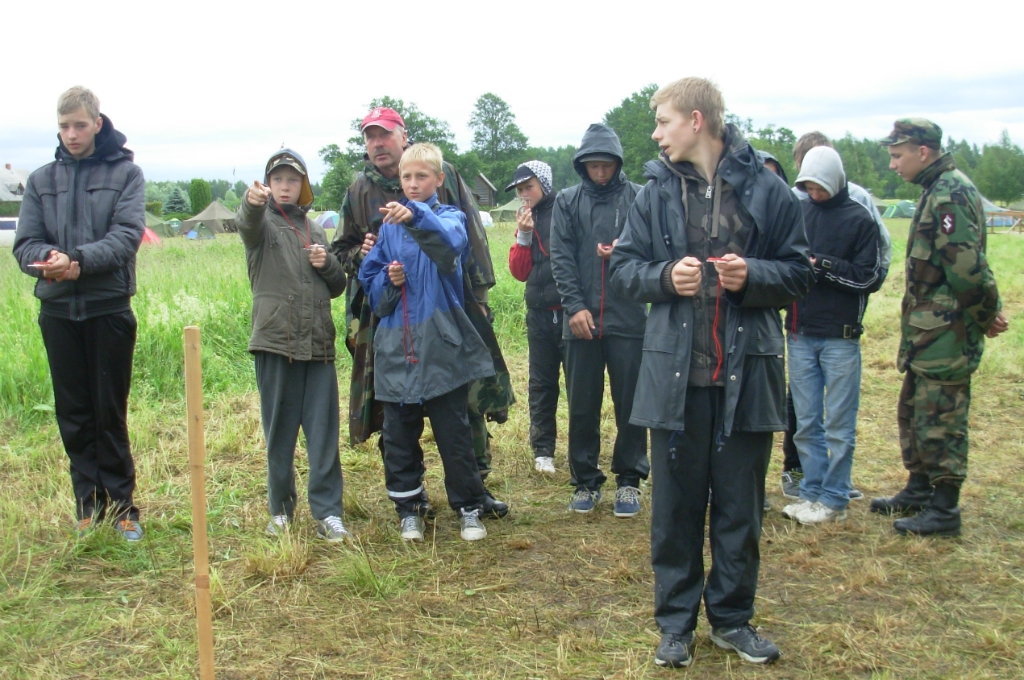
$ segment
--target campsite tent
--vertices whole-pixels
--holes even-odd
[[[522,202],[518,197],[501,206],[493,209],[489,211],[494,222],[515,222],[517,210],[522,206]]]
[[[162,220],[151,213],[146,212],[146,228],[152,231],[157,235],[163,237],[173,237],[177,235],[176,233],[169,223]]]
[[[891,205],[887,208],[882,216],[885,218],[912,218],[915,210],[915,204],[907,200],[902,200]]]
[[[187,239],[214,239],[215,235],[209,227],[203,222],[199,222],[186,232],[185,233]],[[183,225],[182,229],[184,233],[185,228]]]
[[[209,206],[200,213],[183,222],[180,231],[186,233],[195,229],[200,222],[204,223],[208,229],[214,233],[237,232],[234,213],[217,201],[213,201]]]
[[[315,219],[316,223],[325,229],[336,229],[340,220],[339,214],[335,211],[328,211],[318,215]]]

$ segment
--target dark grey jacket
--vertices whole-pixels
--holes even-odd
[[[134,153],[124,147],[126,139],[103,114],[103,126],[96,138],[96,152],[79,162],[60,144],[55,154],[56,160],[38,169],[29,176],[21,209],[13,251],[23,272],[38,279],[34,293],[41,301],[41,314],[78,321],[130,309],[130,297],[136,293],[135,260],[145,227],[144,202],[145,182],[141,168],[133,163]],[[67,253],[80,262],[80,276],[76,281],[46,282],[30,264],[47,259],[52,249]]]
[[[725,294],[725,333],[726,417],[723,431],[780,431],[785,429],[784,339],[779,309],[806,294],[813,276],[799,202],[783,182],[778,181],[747,144],[724,157],[718,169],[724,181],[729,183],[755,225],[745,248],[749,282],[743,292]],[[651,303],[644,339],[643,357],[630,423],[646,427],[681,431],[685,429],[684,414],[692,337],[693,306],[691,298],[665,294],[660,283],[664,266],[684,256],[687,248],[680,180],[659,159],[645,164],[646,185],[638,194],[610,263],[612,288],[629,299]],[[740,134],[732,128],[729,136]]]
[[[251,337],[248,348],[250,352],[264,351],[286,356],[293,360],[310,361],[334,361],[336,332],[331,311],[331,300],[345,292],[346,276],[339,261],[328,248],[326,265],[319,270],[310,265],[306,241],[328,247],[327,237],[322,227],[306,216],[307,206],[279,205],[272,199],[264,206],[251,206],[245,194],[237,213],[238,230],[245,248],[248,271],[253,296]],[[270,157],[286,152],[302,161],[301,156],[288,149],[282,149]]]
[[[612,128],[594,123],[588,129],[574,158],[574,167],[582,179],[582,183],[560,191],[556,197],[553,211],[550,252],[551,267],[564,310],[563,338],[574,339],[569,327],[569,318],[583,310],[590,310],[597,328],[596,337],[605,334],[640,338],[646,316],[645,306],[614,291],[608,283],[608,263],[597,255],[597,244],[608,245],[620,237],[627,215],[640,186],[630,182],[620,170],[615,178],[603,187],[591,181],[580,158],[595,153],[608,154],[618,159],[621,168],[623,153],[619,140]]]

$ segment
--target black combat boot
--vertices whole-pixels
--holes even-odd
[[[959,488],[951,484],[945,483],[939,483],[935,485],[930,505],[918,514],[912,517],[901,518],[894,522],[894,530],[901,535],[912,534],[920,536],[946,536],[950,537],[959,536],[961,532],[961,512],[958,506]]]
[[[874,498],[870,505],[871,512],[888,515],[920,512],[927,508],[932,497],[932,487],[927,474],[919,473],[910,473],[906,487],[892,497]]]

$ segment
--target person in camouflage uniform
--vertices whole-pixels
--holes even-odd
[[[389,202],[403,198],[397,163],[408,144],[403,118],[391,108],[374,108],[363,121],[362,128],[367,147],[364,170],[348,188],[341,208],[342,224],[331,244],[331,250],[341,261],[349,277],[346,293],[346,345],[353,357],[349,406],[349,436],[351,445],[365,441],[383,426],[383,409],[373,398],[373,336],[378,320],[372,313],[357,276],[363,258],[375,242],[384,215],[378,210]],[[491,325],[491,314],[487,304],[488,291],[495,283],[487,237],[479,217],[479,211],[467,186],[453,166],[444,161],[444,184],[438,191],[438,201],[457,207],[465,214],[471,253],[463,276],[466,300],[476,300],[478,304],[467,304],[466,312],[490,351],[495,367],[495,376],[470,382],[469,413],[477,461],[483,476],[490,472],[491,454],[485,418],[503,422],[514,399],[509,373]]]
[[[904,179],[924,188],[910,227],[906,252],[906,288],[902,304],[901,337],[897,366],[905,375],[897,409],[903,464],[910,474],[906,487],[893,497],[874,499],[870,510],[884,514],[919,513],[896,520],[893,528],[900,534],[957,536],[962,529],[958,495],[967,473],[970,378],[981,361],[985,337],[994,337],[1008,328],[993,275],[985,256],[986,236],[981,195],[967,176],[957,169],[950,154],[941,152],[942,128],[925,118],[897,119],[892,133],[880,143],[889,148],[892,168]]]

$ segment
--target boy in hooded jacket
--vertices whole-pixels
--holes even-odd
[[[444,181],[442,152],[432,144],[414,144],[402,155],[399,171],[405,198],[379,208],[385,216],[376,241],[359,266],[359,280],[380,323],[374,335],[374,390],[376,400],[384,404],[384,460],[386,488],[400,518],[400,532],[403,540],[423,540],[423,451],[420,445],[424,416],[428,416],[444,469],[444,480],[449,504],[459,518],[461,538],[471,541],[487,537],[481,520],[484,515],[504,516],[508,506],[489,497],[477,466],[467,409],[470,381],[493,375],[495,370],[489,351],[465,311],[463,272],[469,254],[464,212],[438,201],[437,191]]]
[[[863,332],[863,317],[869,294],[878,289],[882,282],[879,231],[869,212],[850,196],[841,159],[834,149],[822,146],[810,149],[804,157],[796,185],[810,197],[801,203],[815,279],[808,293],[790,307],[787,317],[790,387],[797,424],[794,441],[801,463],[800,501],[784,507],[783,514],[805,525],[844,520],[850,497],[850,479],[855,446],[861,370],[860,337]]]
[[[566,380],[569,405],[569,430],[568,455],[576,490],[570,502],[570,511],[590,513],[601,498],[601,487],[607,479],[599,467],[601,407],[604,393],[604,371],[608,370],[617,430],[611,469],[616,476],[617,488],[614,510],[616,517],[634,517],[640,510],[640,480],[648,477],[646,429],[629,423],[643,350],[643,330],[646,319],[645,305],[621,295],[608,285],[608,264],[639,186],[628,181],[622,169],[623,149],[616,134],[609,126],[594,124],[587,129],[573,163],[582,183],[560,191],[555,200],[551,241],[551,267],[564,310],[563,337],[566,343]]]
[[[336,257],[326,249],[327,239],[324,229],[306,216],[313,199],[306,164],[300,155],[285,147],[272,155],[266,165],[264,183],[257,181],[248,189],[237,212],[238,229],[245,248],[248,272],[253,296],[252,331],[248,349],[254,356],[268,464],[268,506],[271,517],[266,529],[271,535],[282,535],[293,521],[296,502],[294,454],[300,426],[305,434],[308,460],[308,501],[320,536],[331,542],[343,541],[349,535],[343,524],[343,481],[339,449],[339,402],[335,358],[335,327],[331,312],[331,300],[345,292],[346,276]]]
[[[144,230],[144,178],[131,150],[125,148],[126,138],[100,110],[98,98],[84,87],[72,87],[58,99],[59,144],[54,161],[33,172],[27,181],[12,253],[24,273],[36,278],[35,294],[40,300],[39,324],[52,377],[56,420],[70,465],[79,535],[89,531],[108,514],[113,517],[117,531],[128,541],[142,540],[142,530],[135,501],[136,473],[130,449],[127,415],[137,324],[130,301],[136,290],[135,261]]]
[[[552,208],[556,197],[552,190],[552,174],[550,166],[540,161],[534,160],[519,165],[506,191],[515,189],[523,204],[517,214],[516,241],[509,250],[509,266],[513,277],[526,283],[525,295],[529,366],[530,441],[535,457],[535,469],[540,472],[555,473],[554,454],[556,436],[556,412],[559,393],[559,372],[564,363],[564,342],[562,338],[562,305],[551,269],[550,253]]]

